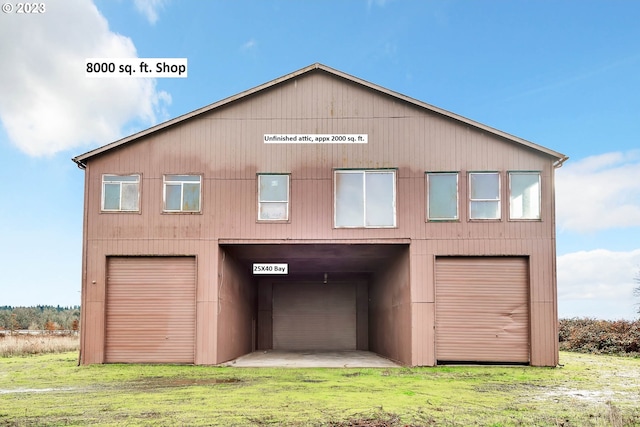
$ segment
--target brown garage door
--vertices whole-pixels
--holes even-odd
[[[282,283],[273,285],[273,348],[279,350],[356,350],[356,288],[354,284],[290,283]]]
[[[108,264],[106,319],[106,339],[105,362],[110,363],[116,362],[187,363],[194,363],[195,311],[195,257],[109,257]]]
[[[529,363],[529,350],[528,259],[520,257],[437,257],[436,262],[436,357],[438,361],[502,362]]]

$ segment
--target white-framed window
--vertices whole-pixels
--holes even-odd
[[[258,174],[258,220],[263,221],[287,221],[289,218],[289,201],[290,193],[289,189],[290,177],[288,174]]]
[[[380,169],[378,170],[334,170],[334,177],[334,219],[336,228],[349,227],[369,227],[373,228],[396,227],[396,170]]]
[[[427,221],[450,221],[459,219],[458,178],[458,172],[426,172],[427,186]]]
[[[164,175],[163,183],[163,211],[168,212],[200,212],[201,202],[201,175]]]
[[[469,219],[501,219],[500,176],[499,172],[471,172],[469,175],[469,196],[470,200]]]
[[[140,186],[140,175],[136,174],[130,175],[112,175],[106,174],[102,176],[102,190],[101,207],[102,211],[113,212],[139,212]]]
[[[513,171],[508,173],[509,179],[509,219],[514,220],[537,220],[541,219],[541,179],[540,172],[527,172]]]

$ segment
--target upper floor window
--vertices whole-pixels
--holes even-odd
[[[458,212],[458,173],[454,172],[427,173],[427,218],[430,221],[447,220],[455,220],[459,219]]]
[[[163,197],[164,205],[163,210],[166,212],[200,212],[201,200],[201,175],[164,175],[164,186]]]
[[[335,188],[335,227],[396,227],[396,217],[395,170],[336,170],[334,182]]]
[[[469,174],[469,188],[470,208],[469,219],[501,219],[500,176],[498,172],[473,172]]]
[[[540,172],[509,172],[509,201],[510,211],[509,218],[519,220],[537,220],[541,218],[540,202],[541,198],[540,176]]]
[[[102,205],[101,207],[103,211],[109,211],[134,212],[139,211],[139,199],[140,175],[103,175],[102,180]]]
[[[289,219],[289,174],[258,174],[258,219],[266,221],[274,220],[285,221]]]

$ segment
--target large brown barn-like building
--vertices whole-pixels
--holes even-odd
[[[567,156],[317,63],[308,67],[72,159],[85,171],[81,363],[152,362],[219,364],[255,350],[368,350],[406,365],[434,365],[445,362],[510,362],[552,367],[558,363],[554,199],[554,171]]]

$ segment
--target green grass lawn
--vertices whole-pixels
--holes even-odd
[[[181,425],[374,426],[591,426],[625,426],[640,425],[640,359],[567,353],[561,353],[562,368],[467,366],[425,368],[359,369],[259,369],[219,367],[156,365],[95,365],[77,367],[77,353],[58,354],[4,358],[0,359],[0,426],[80,425],[131,426]]]

